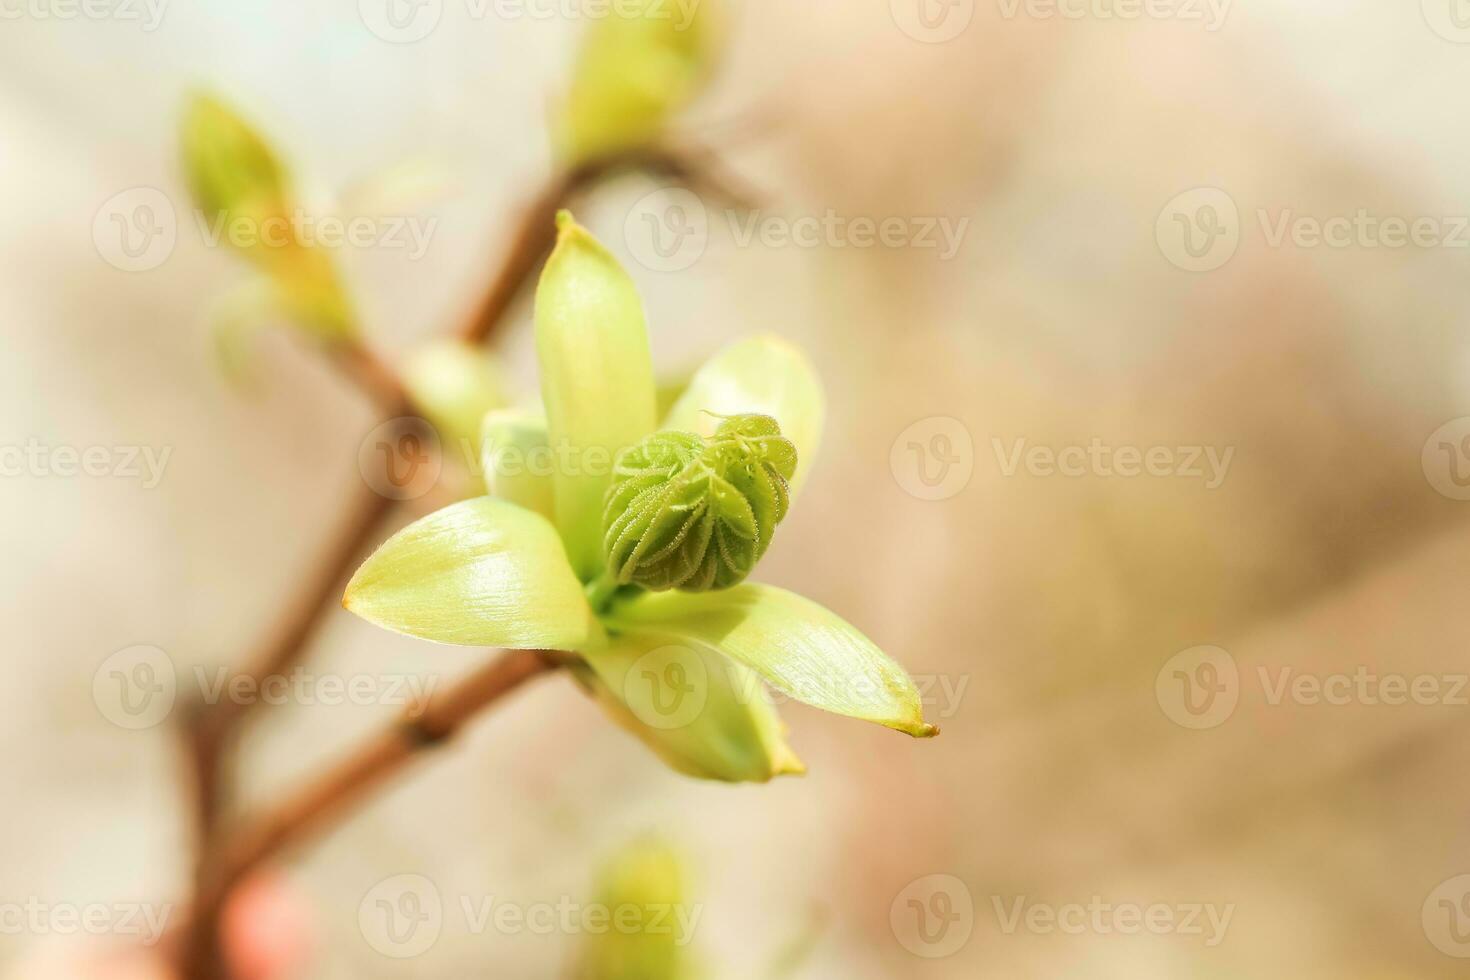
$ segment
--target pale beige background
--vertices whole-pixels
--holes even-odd
[[[662,828],[691,851],[707,908],[698,939],[719,977],[762,977],[779,948],[815,929],[799,977],[1456,977],[1466,968],[1426,938],[1420,908],[1439,882],[1470,870],[1465,707],[1268,705],[1255,668],[1443,675],[1467,670],[1470,510],[1434,492],[1419,461],[1428,434],[1470,409],[1465,250],[1269,247],[1255,214],[1450,216],[1470,213],[1470,50],[1435,35],[1415,2],[1236,4],[1217,33],[1196,23],[1036,20],[982,0],[959,38],[936,46],[905,36],[883,0],[770,1],[744,7],[724,73],[687,122],[692,133],[738,131],[729,160],[776,214],[969,218],[961,252],[740,247],[716,210],[708,251],[686,272],[639,267],[622,232],[630,206],[653,186],[636,178],[605,190],[581,216],[628,260],[645,294],[659,366],[676,370],[742,333],[774,329],[811,349],[830,391],[829,431],[813,478],[759,573],[840,610],[913,671],[967,686],[940,739],[925,744],[792,705],[784,710],[811,775],[761,788],[705,786],[669,774],[560,679],[528,692],[370,807],[292,871],[316,907],[322,947],[312,977],[555,976],[575,939],[471,933],[454,913],[433,951],[407,962],[377,956],[358,932],[357,903],[374,883],[400,872],[427,874],[444,893],[531,902],[584,895],[597,858],[638,832]],[[367,33],[351,4],[175,2],[154,34],[130,24],[25,18],[0,22],[1,443],[169,447],[173,456],[156,490],[125,479],[3,478],[5,682],[0,688],[0,901],[177,900],[187,874],[176,757],[167,727],[127,733],[93,705],[92,673],[110,652],[139,642],[164,648],[183,672],[227,661],[258,637],[356,488],[356,448],[374,419],[338,378],[280,335],[262,340],[263,387],[253,398],[229,389],[213,367],[205,312],[245,271],[186,226],[161,268],[128,275],[102,262],[91,238],[93,214],[115,192],[154,185],[182,203],[172,123],[189,85],[218,85],[274,135],[321,206],[404,163],[437,175],[438,189],[414,209],[440,221],[426,257],[368,251],[343,258],[375,342],[393,353],[458,322],[502,247],[511,214],[548,165],[545,124],[578,24],[470,19],[458,0],[424,42],[389,46]],[[1004,476],[991,439],[1058,446],[1098,437],[1114,444],[1235,447],[1222,487],[1190,479]],[[1083,902],[1234,904],[1226,940],[1207,949],[1199,936],[1006,934],[993,901]],[[385,720],[391,707],[277,710],[247,744],[248,796],[262,799]],[[1223,187],[1240,207],[1240,251],[1219,271],[1189,274],[1166,262],[1153,236],[1159,210],[1181,190]],[[1193,732],[1171,723],[1155,699],[1154,676],[1173,654],[1202,643],[1223,646],[1242,668],[1241,707],[1220,727]],[[934,414],[959,418],[973,438],[975,475],[963,493],[937,503],[910,497],[890,470],[889,449],[905,426]],[[393,637],[334,610],[311,655],[319,672],[459,672],[482,655]],[[973,937],[950,958],[920,960],[894,937],[889,906],[910,881],[935,872],[957,876],[974,898]],[[505,345],[520,381],[532,385],[525,307]],[[0,935],[0,963],[36,937]]]

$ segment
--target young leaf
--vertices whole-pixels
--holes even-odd
[[[570,568],[556,531],[545,518],[509,503],[485,496],[450,505],[403,528],[375,551],[356,572],[346,590],[343,605],[357,615],[387,629],[438,642],[468,645],[570,650],[578,648],[599,632],[582,588]]]
[[[774,587],[746,583],[725,591],[698,593],[652,593],[613,607],[604,618],[611,627],[655,630],[683,642],[706,644],[755,671],[774,687],[803,702],[831,712],[873,722],[922,738],[937,734],[938,729],[924,722],[918,691],[907,673],[856,629],[814,601]]]
[[[716,353],[697,372],[660,427],[694,432],[706,436],[713,435],[721,422],[721,417],[749,413],[772,416],[778,421],[781,433],[795,445],[797,452],[796,471],[790,482],[794,497],[809,470],[818,448],[823,424],[824,398],[820,381],[806,355],[798,347],[770,334],[739,340]]]
[[[616,722],[644,742],[674,770],[696,778],[731,782],[765,782],[778,775],[803,773],[804,767],[784,740],[784,727],[755,674],[699,642],[692,642],[657,632],[633,630],[611,638],[606,645],[583,650],[586,665],[578,668],[577,677]]]
[[[655,427],[655,389],[642,303],[632,281],[611,254],[564,211],[558,216],[559,240],[542,273],[535,297],[536,336],[549,438],[556,464],[554,475],[556,518],[575,572],[587,581],[600,572],[603,496],[611,477],[612,461],[618,451],[639,441]]]

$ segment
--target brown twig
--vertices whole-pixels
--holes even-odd
[[[332,768],[247,824],[210,862],[198,892],[181,950],[184,977],[214,980],[220,973],[215,923],[231,889],[261,863],[319,834],[423,753],[452,739],[471,719],[526,682],[561,666],[564,658],[554,652],[510,651],[428,700],[422,707],[375,735]]]

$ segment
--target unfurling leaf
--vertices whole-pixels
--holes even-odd
[[[824,399],[821,384],[809,359],[798,347],[779,337],[763,335],[738,340],[718,352],[700,367],[662,423],[662,427],[711,435],[723,416],[751,413],[772,416],[779,424],[782,433],[797,449],[797,467],[790,481],[793,498],[797,495],[818,451],[823,421]]]
[[[742,415],[724,420],[708,440],[689,432],[659,431],[618,456],[604,509],[604,549],[608,570],[619,584],[635,584],[655,592],[674,588],[694,592],[728,588],[744,580],[766,550],[789,505],[788,479],[794,474],[798,452],[770,416]]]

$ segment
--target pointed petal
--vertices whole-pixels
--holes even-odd
[[[349,582],[343,602],[350,611],[386,629],[438,642],[467,645],[572,650],[584,644],[598,631],[580,583],[572,572],[556,530],[540,515],[495,498],[481,497],[451,505],[417,521],[395,534],[367,559]]]
[[[614,257],[564,211],[558,216],[559,238],[539,281],[535,303],[536,338],[550,443],[556,464],[554,476],[556,520],[575,571],[585,582],[601,570],[603,495],[610,481],[613,456],[654,430],[655,420],[655,389],[642,303],[632,281]]]
[[[924,722],[918,690],[907,674],[858,630],[822,606],[796,594],[769,586],[748,583],[718,592],[650,594],[614,607],[605,619],[614,627],[656,630],[685,642],[706,644],[754,670],[772,686],[805,703],[832,712],[884,725],[917,737],[937,735],[937,728]]]

